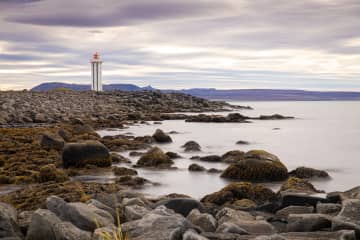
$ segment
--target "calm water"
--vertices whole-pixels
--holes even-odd
[[[151,135],[158,127],[167,132],[176,131],[180,133],[171,135],[174,142],[170,144],[164,144],[158,145],[165,151],[175,151],[184,157],[175,161],[178,170],[164,170],[160,171],[139,169],[139,175],[155,182],[161,183],[160,186],[147,187],[142,191],[154,195],[161,195],[176,192],[190,195],[199,198],[211,192],[216,191],[228,183],[217,174],[190,172],[187,169],[190,164],[195,162],[207,168],[215,168],[224,169],[228,165],[220,163],[208,163],[190,160],[190,156],[216,154],[221,155],[228,151],[237,149],[245,151],[252,149],[263,149],[276,154],[287,167],[291,170],[299,166],[304,166],[327,170],[332,177],[331,180],[313,182],[316,187],[325,191],[346,190],[360,184],[360,142],[358,138],[360,134],[360,102],[233,102],[231,103],[252,106],[255,110],[241,110],[242,114],[253,116],[278,113],[285,115],[296,116],[296,120],[256,121],[249,123],[187,123],[181,120],[169,121],[164,121],[162,125],[155,124],[130,126],[129,128],[115,131],[98,131],[102,135],[131,134],[135,136]],[[181,147],[187,140],[196,140],[202,147],[202,154],[184,153]],[[252,144],[244,146],[235,144],[239,140],[246,140]],[[268,185],[276,190],[279,186],[276,182]],[[131,158],[135,163],[139,157]],[[129,153],[123,153],[126,157]],[[280,128],[278,131],[273,128]]]

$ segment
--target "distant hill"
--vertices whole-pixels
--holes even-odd
[[[199,97],[210,99],[236,100],[247,101],[309,101],[332,100],[360,100],[360,92],[325,91],[315,91],[293,90],[263,89],[237,89],[221,90],[213,88],[192,88],[194,89],[172,90],[168,89],[160,91],[167,92],[179,92]],[[43,83],[31,89],[33,91],[47,91],[60,88],[65,88],[77,91],[85,91],[90,90],[90,85],[72,84],[52,82],[53,83]],[[159,90],[150,86],[142,87],[132,84],[111,84],[107,85],[102,85],[105,91],[117,90],[128,91],[145,91],[143,90],[152,91]]]

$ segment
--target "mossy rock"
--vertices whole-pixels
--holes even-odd
[[[97,141],[85,141],[87,142],[75,143],[70,143],[65,145],[62,156],[64,168],[73,167],[84,167],[87,165],[93,165],[99,167],[107,167],[111,166],[111,157],[108,149],[101,143]]]
[[[237,150],[233,150],[226,153],[221,157],[223,162],[230,163],[235,163],[241,161],[245,159],[245,153],[242,151]]]
[[[253,209],[257,207],[257,205],[253,200],[247,199],[240,199],[242,200],[237,200],[231,205],[235,208],[241,210],[248,210]]]
[[[168,143],[172,142],[172,140],[170,136],[165,133],[160,129],[157,129],[153,135],[152,136],[155,141],[159,143]]]
[[[170,159],[170,157],[163,152],[160,148],[156,147],[154,147],[147,152],[138,160],[136,165],[140,167],[158,167],[156,168],[170,167],[170,166],[175,163]]]
[[[318,170],[313,168],[303,167],[299,167],[289,173],[289,175],[295,177],[304,179],[315,178],[330,178],[329,174],[325,171],[323,170]]]
[[[248,182],[235,182],[237,183],[232,183],[228,185],[219,191],[208,195],[204,197],[201,201],[206,203],[210,203],[218,205],[231,204],[238,200],[247,199],[251,200],[257,203],[263,203],[269,200],[275,199],[275,194],[272,190],[262,186],[263,185],[254,185]]]
[[[118,167],[114,166],[112,169],[113,173],[117,176],[122,176],[129,175],[131,176],[136,175],[138,174],[136,170],[124,167]]]
[[[281,187],[280,192],[286,192],[305,193],[311,193],[309,194],[316,193],[322,193],[325,191],[318,190],[308,181],[304,179],[294,178],[296,177],[290,177]]]
[[[259,182],[268,181],[281,181],[287,179],[288,175],[288,171],[285,165],[274,155],[262,150],[253,150],[245,153],[245,159],[231,165],[222,173],[221,177],[239,180],[248,181],[261,181]]]
[[[199,171],[197,172],[201,171],[205,171],[206,169],[202,166],[199,165],[195,163],[194,163],[190,165],[189,164],[188,170],[191,171]]]
[[[62,169],[58,169],[54,164],[47,164],[49,165],[42,166],[40,169],[38,179],[39,183],[52,181],[59,182],[63,182],[69,179],[68,178],[68,177]]]

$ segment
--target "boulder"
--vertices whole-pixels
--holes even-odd
[[[272,234],[276,232],[276,229],[269,223],[263,220],[258,220],[253,216],[246,212],[236,210],[228,208],[223,208],[223,209],[219,211],[216,215],[216,219],[218,220],[218,224],[220,225],[227,222],[233,223],[242,229],[251,234]]]
[[[86,204],[99,209],[106,211],[112,215],[115,221],[117,218],[117,214],[115,208],[113,208],[95,199],[91,199],[87,201]]]
[[[161,206],[144,215],[141,219],[133,221],[127,222],[121,225],[122,230],[128,234],[129,239],[134,240],[164,240],[181,239],[183,234],[189,229],[192,225],[188,220],[179,214],[175,214],[172,210],[168,209],[163,206]]]
[[[194,209],[198,209],[202,212],[204,209],[202,203],[194,199],[190,198],[171,198],[173,199],[168,199],[162,200],[156,203],[155,206],[159,206],[163,205],[167,208],[173,210],[173,211],[182,215],[185,217]]]
[[[323,197],[319,195],[313,195],[302,193],[284,192],[282,193],[281,194],[281,208],[285,208],[285,207],[294,205],[301,206],[311,206],[316,207],[316,206],[319,202],[323,203],[327,203],[330,201],[325,197]]]
[[[197,142],[193,141],[189,141],[187,142],[181,147],[185,149],[183,150],[186,152],[194,152],[201,151],[201,147]]]
[[[340,212],[337,216],[333,218],[332,225],[332,231],[343,230],[343,229],[354,230],[358,239],[360,238],[360,200],[358,199],[347,199],[342,202],[342,208]]]
[[[289,175],[294,177],[303,179],[318,178],[329,178],[329,174],[325,171],[323,170],[319,170],[311,168],[305,167],[299,167],[294,170],[290,172],[289,171]]]
[[[336,215],[340,212],[342,207],[341,204],[331,203],[324,203],[319,202],[316,206],[316,212],[319,213],[323,214],[332,215],[332,216]]]
[[[15,208],[8,204],[4,203],[0,203],[0,238],[2,239],[8,237],[15,237],[22,238],[22,234],[19,227],[17,223],[17,212]]]
[[[326,215],[322,214],[290,214],[288,217],[287,222],[288,220],[287,231],[290,232],[309,232],[318,231],[318,230],[331,228],[331,226],[332,222],[330,217]]]
[[[172,140],[170,136],[165,133],[160,129],[157,129],[153,135],[152,136],[155,141],[159,143],[168,143],[172,142]]]
[[[191,171],[205,171],[206,169],[204,167],[194,163],[190,165],[189,164],[188,170]]]
[[[117,176],[122,176],[129,175],[131,176],[136,175],[138,174],[136,170],[124,167],[120,167],[114,166],[112,168],[113,173]]]
[[[203,231],[208,232],[213,232],[216,230],[217,226],[217,222],[215,218],[211,215],[206,213],[199,213],[201,212],[197,209],[193,209],[188,215],[187,218],[191,223],[201,228]]]
[[[73,167],[84,167],[87,165],[94,165],[100,167],[106,167],[111,166],[111,159],[109,151],[103,144],[97,141],[89,141],[81,143],[69,143],[65,145],[62,156],[64,168]]]
[[[246,182],[238,182],[236,183],[232,183],[228,185],[219,191],[205,196],[201,201],[205,203],[212,203],[218,205],[231,204],[238,200],[245,199],[249,199],[254,201],[258,203],[263,203],[267,201],[275,199],[276,195],[271,189],[266,188],[261,185],[254,185],[250,183]]]
[[[82,203],[81,202],[67,203],[62,199],[56,196],[52,196],[47,198],[46,203],[48,209],[57,215],[60,219],[64,221],[68,221],[72,223],[79,228],[83,230],[93,232],[97,228],[103,226],[112,226],[114,223],[114,219],[112,215],[108,212],[93,206]]]
[[[200,161],[211,162],[221,162],[221,157],[217,155],[211,155],[207,156],[204,156],[199,158]]]
[[[60,240],[64,239],[69,240],[91,240],[91,233],[81,230],[69,222],[63,222],[52,212],[48,210],[42,209],[37,209],[32,216],[27,235],[25,240],[40,240],[44,239],[49,240]]]
[[[178,154],[174,152],[166,152],[166,155],[171,159],[175,159],[180,158],[182,157]]]
[[[236,144],[243,145],[249,145],[250,143],[250,142],[242,140],[240,140],[236,142]]]
[[[230,233],[242,235],[246,235],[249,234],[248,232],[234,223],[230,222],[225,222],[218,226],[218,228],[216,230],[217,233]]]
[[[245,159],[244,157],[245,153],[241,151],[237,150],[233,150],[226,153],[221,157],[223,162],[230,163],[236,163],[241,161]]]
[[[142,206],[136,205],[135,204],[133,205],[125,206],[124,211],[126,221],[132,221],[140,219],[145,215],[150,212],[148,209]]]
[[[290,206],[286,207],[277,211],[276,214],[279,218],[286,219],[291,214],[304,214],[313,213],[314,211],[314,207],[312,206]]]
[[[65,142],[63,138],[61,136],[53,134],[47,133],[43,133],[40,140],[40,144],[42,148],[49,149],[62,150],[65,144]]]
[[[140,167],[149,167],[166,168],[170,167],[174,163],[160,148],[156,147],[154,147],[147,152],[138,160],[136,165]]]
[[[202,236],[192,229],[190,229],[186,231],[183,235],[182,240],[208,240],[208,238],[207,238],[203,236]]]
[[[117,153],[111,153],[111,157],[112,163],[131,163],[131,161],[127,158]]]
[[[281,236],[288,240],[346,240],[344,239],[351,240],[356,240],[355,235],[353,231],[347,230],[341,230],[343,231],[331,232],[324,231],[310,232],[299,232],[281,233],[280,236]]]
[[[304,179],[294,178],[296,177],[290,177],[281,187],[280,192],[285,192],[304,193],[312,194],[317,193],[322,193],[323,191],[318,190],[308,181]]]
[[[288,173],[287,169],[283,163],[274,155],[264,151],[260,150],[253,150],[248,152],[244,155],[245,159],[231,165],[222,173],[221,177],[239,180],[252,181],[279,181],[284,180],[288,177]]]

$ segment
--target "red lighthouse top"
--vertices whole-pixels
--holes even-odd
[[[94,56],[93,54],[93,59],[95,60],[99,60],[100,57],[98,52],[95,52]]]

